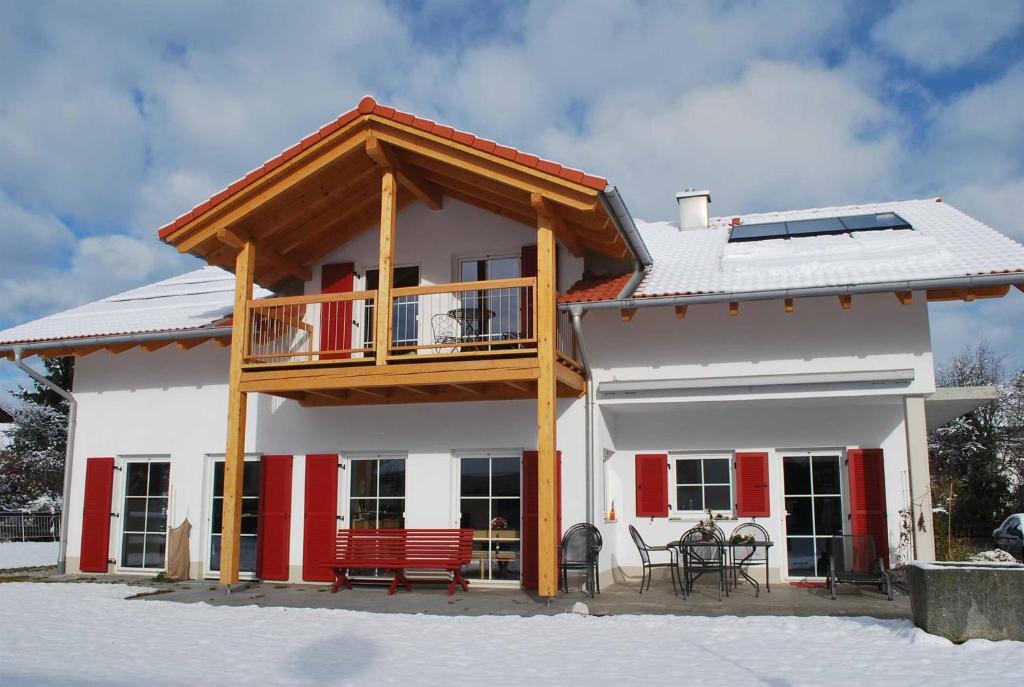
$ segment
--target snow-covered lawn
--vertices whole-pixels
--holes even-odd
[[[57,561],[59,542],[0,542],[0,569],[4,569],[36,566],[55,565]]]
[[[915,629],[909,622],[832,618],[619,616],[602,618],[565,615],[553,617],[450,617],[379,614],[338,610],[231,607],[124,599],[141,589],[122,585],[0,583],[0,685],[254,684],[258,685],[411,684],[633,684],[637,682],[693,684],[928,684],[1019,685],[1024,643],[975,641],[958,646]]]

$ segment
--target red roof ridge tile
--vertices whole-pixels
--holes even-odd
[[[475,148],[509,161],[598,190],[604,190],[609,184],[605,178],[588,174],[513,148],[498,144],[493,141],[479,138],[473,134],[380,104],[370,95],[364,95],[355,108],[341,115],[247,174],[158,230],[158,236],[164,240],[169,234],[215,207],[282,164],[341,128],[361,116],[374,115],[416,128],[466,146]]]

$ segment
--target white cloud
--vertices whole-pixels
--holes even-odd
[[[994,44],[1016,33],[1024,20],[1024,4],[1016,0],[974,0],[968,3],[961,0],[911,0],[900,5],[874,27],[871,38],[878,48],[928,72],[937,72],[966,65],[984,56]]]
[[[50,213],[34,213],[13,203],[10,199],[0,193],[0,256],[5,276],[9,278],[19,278],[33,274],[42,267],[63,261],[73,247],[75,239],[71,231]]]

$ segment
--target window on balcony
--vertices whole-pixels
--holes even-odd
[[[418,327],[419,301],[415,295],[397,298],[393,312],[393,328],[392,345],[418,345]],[[414,287],[419,285],[420,278],[418,265],[394,268],[392,288]],[[364,334],[364,347],[373,348],[374,328],[374,304],[367,304],[364,309],[362,330]],[[376,290],[379,286],[379,269],[368,269],[365,273],[365,290]]]
[[[525,334],[521,335],[520,291],[515,289],[504,289],[498,292],[467,292],[464,296],[464,307],[477,310],[482,314],[480,318],[480,334],[489,339],[528,338]],[[460,281],[465,282],[494,280],[516,278],[521,276],[520,256],[493,257],[464,259],[460,261]]]

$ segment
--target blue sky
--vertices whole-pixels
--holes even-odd
[[[636,217],[652,220],[674,217],[674,192],[687,185],[712,188],[715,215],[937,195],[1020,241],[1024,235],[1024,2],[709,2],[342,2],[58,2],[10,0],[0,6],[0,312],[0,328],[192,268],[195,264],[154,239],[159,227],[354,104],[363,95],[607,177],[619,187]],[[940,361],[980,336],[1007,355],[1011,367],[1024,367],[1024,354],[1017,343],[1024,321],[1023,297],[1018,292],[999,301],[932,305],[933,343]],[[8,367],[0,371],[0,387],[14,379]]]

